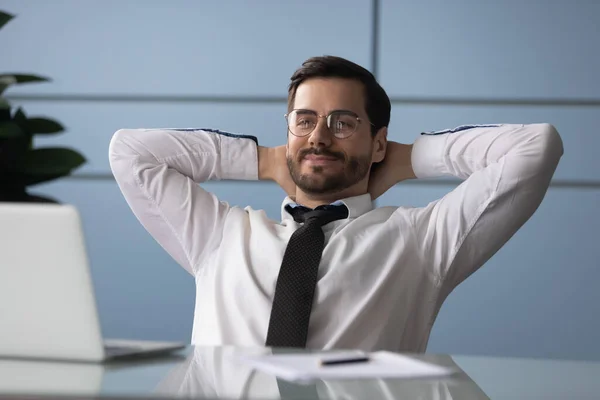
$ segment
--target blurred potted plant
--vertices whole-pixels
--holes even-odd
[[[13,109],[8,101],[3,95],[6,89],[13,85],[38,82],[48,82],[48,78],[35,75],[15,73],[2,73],[0,77],[0,202],[56,202],[55,200],[44,197],[29,194],[27,190],[31,186],[66,176],[87,161],[82,155],[73,149],[52,147],[33,148],[33,137],[37,134],[46,135],[59,133],[64,131],[64,127],[58,122],[52,119],[40,117],[28,117],[22,108]],[[13,15],[0,11],[0,29],[14,17]]]

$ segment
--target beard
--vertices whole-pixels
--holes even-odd
[[[353,156],[346,158],[343,153],[333,152],[327,150],[310,148],[299,152],[297,159],[293,159],[290,155],[286,158],[291,177],[297,187],[306,193],[315,195],[330,194],[340,192],[354,185],[364,179],[370,171],[371,161],[371,151],[362,155],[357,156]],[[341,160],[344,164],[340,173],[330,175],[326,174],[326,166],[316,165],[310,167],[312,173],[308,174],[300,172],[302,160],[309,154],[319,155],[331,157]]]

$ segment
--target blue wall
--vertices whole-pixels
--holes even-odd
[[[107,148],[112,133],[122,127],[214,127],[258,136],[262,145],[283,145],[286,135],[284,120],[286,89],[290,74],[309,56],[327,54],[341,55],[374,70],[394,101],[389,139],[411,143],[420,132],[468,123],[511,122],[550,122],[561,132],[566,150],[546,199],[535,215],[488,264],[455,290],[445,304],[434,327],[428,352],[599,360],[600,249],[597,230],[600,225],[600,162],[597,155],[600,148],[600,51],[600,2],[581,0],[507,0],[503,1],[379,0],[377,46],[373,48],[373,0],[284,1],[272,0],[180,1],[88,0],[35,1],[3,0],[1,9],[19,15],[0,32],[0,72],[33,72],[53,77],[53,83],[25,86],[9,91],[13,104],[24,106],[28,114],[52,116],[67,125],[67,134],[38,140],[37,145],[62,144],[79,149],[90,160],[74,177],[39,186],[36,191],[76,205],[83,215],[104,333],[113,337],[190,340],[194,295],[194,282],[151,238],[132,215],[109,174]],[[272,183],[220,182],[205,185],[228,203],[264,208],[270,216],[277,219],[284,192]],[[423,205],[451,190],[454,184],[438,181],[401,183],[381,198],[379,205]],[[209,101],[217,95],[231,101]],[[232,100],[251,98],[251,103]]]

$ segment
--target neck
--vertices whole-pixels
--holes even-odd
[[[327,205],[339,200],[368,193],[366,185],[357,185],[338,192],[332,193],[325,193],[321,194],[309,193],[303,191],[299,188],[296,189],[296,194],[295,198],[292,198],[295,202],[302,205],[313,209],[321,205]]]

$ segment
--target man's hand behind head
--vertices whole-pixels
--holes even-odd
[[[294,198],[296,191],[296,186],[291,177],[287,163],[286,152],[286,148],[285,144],[280,146],[268,148],[260,146],[258,147],[259,169],[259,179],[264,180],[273,180],[282,188],[289,197]]]
[[[412,146],[391,141],[388,141],[385,158],[379,163],[372,165],[369,181],[368,190],[371,195],[372,201],[379,197],[396,184],[404,180],[415,178],[414,172],[412,168],[411,158]]]

